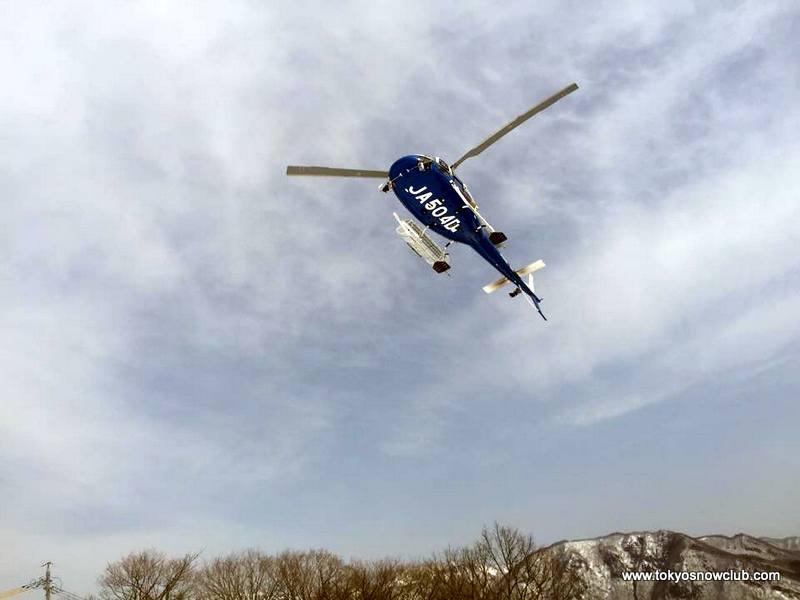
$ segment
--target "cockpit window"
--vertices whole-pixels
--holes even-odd
[[[452,173],[450,168],[442,159],[437,157],[435,160],[438,168],[441,172],[447,175],[452,175]]]

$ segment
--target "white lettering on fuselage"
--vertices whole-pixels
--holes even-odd
[[[448,215],[448,208],[443,204],[443,200],[439,199],[435,199],[431,200],[432,192],[427,191],[426,185],[416,190],[411,185],[403,190],[415,197],[415,198],[433,217],[438,218],[440,225],[445,229],[451,232],[456,232],[459,228],[461,221],[452,215]]]

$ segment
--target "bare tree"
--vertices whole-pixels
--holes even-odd
[[[496,524],[490,528],[484,528],[479,539],[472,547],[448,550],[436,560],[434,600],[577,600],[583,597],[584,588],[578,567],[566,554],[537,549],[532,537],[515,529]]]
[[[412,563],[389,560],[366,562],[353,561],[347,564],[329,551],[285,552],[275,557],[252,550],[211,560],[198,569],[193,568],[197,554],[173,560],[153,550],[130,555],[108,566],[100,579],[100,600],[581,600],[585,595],[585,585],[581,573],[583,566],[580,556],[552,548],[538,549],[532,537],[515,529],[497,524],[484,528],[477,542],[470,547],[450,548],[428,560]]]
[[[582,561],[579,556],[568,553],[562,550],[544,549],[535,552],[530,560],[526,562],[521,576],[531,594],[530,597],[545,600],[580,600],[586,594],[586,585],[581,575]]]
[[[440,564],[436,559],[432,559],[405,566],[404,580],[406,593],[405,597],[411,600],[436,600],[445,597],[443,587],[444,580],[442,576]]]
[[[342,596],[342,589],[346,584],[344,564],[340,558],[325,550],[314,550],[307,552],[285,552],[279,555],[276,560],[276,573],[282,597],[286,600],[334,600]]]
[[[534,598],[522,575],[531,561],[536,548],[532,535],[524,534],[515,529],[495,523],[491,529],[484,527],[479,541],[476,545],[476,550],[485,556],[495,575],[495,592],[494,597],[504,600],[524,600],[530,598]]]
[[[104,600],[188,600],[191,590],[192,566],[198,554],[187,554],[181,558],[169,559],[164,554],[153,550],[147,550],[137,553],[133,553],[116,562],[108,564],[98,581],[100,588],[100,597]]]
[[[373,562],[366,562],[354,561],[346,566],[346,584],[339,589],[344,594],[343,599],[374,600],[400,600],[413,598],[412,591],[413,583],[409,567],[396,560],[386,559]]]
[[[495,574],[484,548],[479,545],[466,548],[449,548],[440,556],[436,558],[437,599],[482,600],[491,598],[494,592]]]
[[[279,588],[275,558],[254,550],[244,552],[230,555],[226,557],[214,559],[197,571],[195,578],[195,589],[199,600],[277,600]]]

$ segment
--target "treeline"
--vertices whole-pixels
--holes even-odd
[[[134,553],[108,565],[98,581],[102,600],[455,600],[568,600],[584,598],[585,589],[575,557],[549,549],[537,549],[532,537],[512,528],[497,525],[484,529],[478,541],[469,547],[448,549],[427,559],[409,562],[391,559],[347,562],[326,550],[290,551],[272,555],[252,550],[200,561],[198,554],[188,554],[179,558],[170,558],[155,550]]]

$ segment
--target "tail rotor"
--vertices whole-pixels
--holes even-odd
[[[544,320],[547,320],[540,307],[541,299],[536,295],[534,286],[533,273],[545,267],[545,263],[541,259],[514,272],[517,276],[513,281],[518,287],[509,294],[512,298],[523,292],[528,303],[535,307]],[[483,289],[488,295],[510,282],[505,276],[483,287]],[[527,275],[527,283],[521,278]]]

